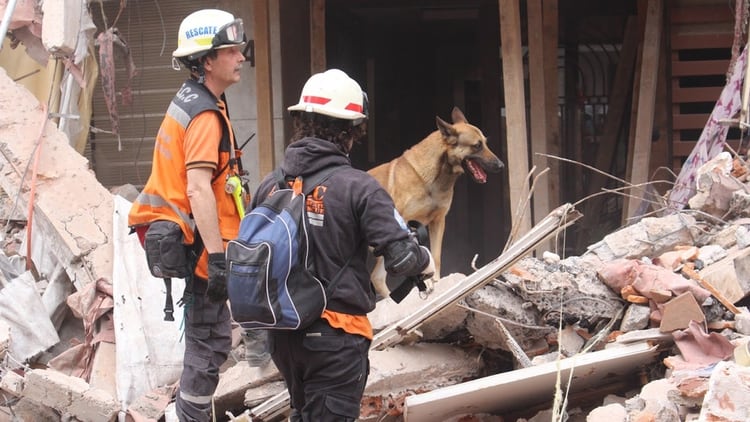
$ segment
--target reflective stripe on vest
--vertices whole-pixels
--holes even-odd
[[[159,195],[142,192],[137,196],[136,201],[142,204],[151,206],[152,208],[161,207],[169,207],[185,224],[188,227],[194,232],[195,230],[195,222],[190,216],[173,204],[167,201]]]
[[[184,128],[188,128],[187,127],[191,120],[191,116],[187,112],[174,102],[171,101],[166,114],[173,118],[177,122]]]

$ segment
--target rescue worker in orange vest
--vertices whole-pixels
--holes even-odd
[[[190,14],[180,23],[177,48],[173,53],[173,67],[179,71],[180,64],[189,70],[190,76],[179,89],[169,105],[156,137],[151,174],[142,191],[135,201],[129,214],[129,225],[139,232],[157,222],[166,222],[179,229],[184,245],[194,253],[194,273],[186,277],[186,286],[183,298],[185,351],[183,369],[175,402],[177,416],[181,422],[210,421],[212,398],[219,379],[219,368],[226,360],[231,348],[231,323],[227,300],[224,250],[226,242],[237,236],[241,216],[232,194],[227,192],[229,180],[236,181],[242,169],[224,97],[224,90],[240,80],[244,57],[242,47],[246,42],[242,20],[225,11],[214,9],[203,9]],[[174,250],[177,256],[184,251]]]

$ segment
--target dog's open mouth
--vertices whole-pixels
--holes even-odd
[[[477,183],[484,183],[487,181],[487,177],[486,173],[481,166],[473,159],[468,158],[464,159],[462,163],[464,168],[469,172],[473,179]]]

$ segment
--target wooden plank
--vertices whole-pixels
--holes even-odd
[[[502,61],[505,105],[507,128],[507,145],[510,200],[513,233],[522,234],[527,232],[531,226],[531,221],[529,208],[525,206],[528,189],[527,177],[529,170],[529,158],[527,145],[523,62],[521,44],[521,32],[519,0],[499,0]]]
[[[259,173],[261,177],[271,172],[275,165],[273,118],[273,103],[270,46],[269,11],[268,0],[253,0],[253,11],[255,54],[256,92],[257,110],[257,125],[258,159]]]
[[[671,37],[671,46],[673,50],[695,49],[716,48],[730,48],[733,42],[733,33],[692,33],[690,34],[673,34]]]
[[[545,94],[546,99],[545,104],[547,131],[547,152],[553,155],[563,156],[560,137],[560,123],[558,105],[559,88],[558,77],[558,55],[559,13],[558,0],[545,0],[542,2],[543,32],[544,77],[546,87]],[[536,223],[553,208],[559,204],[561,199],[560,186],[561,175],[560,162],[554,159],[549,162],[550,173],[546,176],[548,186],[550,207],[542,214],[536,214],[535,221]],[[574,141],[579,141],[581,137],[576,137]]]
[[[672,114],[672,128],[676,130],[691,129],[703,129],[705,126],[711,113],[707,113],[703,114]]]
[[[629,181],[632,177],[633,168],[631,165],[633,158],[635,147],[634,147],[636,140],[635,131],[638,120],[638,101],[640,94],[640,82],[642,69],[641,65],[642,59],[642,45],[639,45],[635,74],[633,79],[632,96],[630,104],[630,113],[629,126],[627,131],[628,141],[625,175],[624,179]],[[643,33],[644,24],[643,13],[642,11],[639,16],[641,33]],[[623,213],[627,208],[627,199],[622,209]],[[646,6],[638,10],[645,10]]]
[[[548,131],[548,125],[546,109],[546,102],[548,98],[545,88],[545,56],[544,52],[542,0],[527,0],[528,40],[530,99],[530,112],[529,116],[530,124],[531,145],[532,151],[553,154],[547,150]],[[551,200],[548,183],[540,183],[535,187],[533,208],[535,220],[549,213]],[[539,171],[544,170],[548,165],[546,156],[534,155],[532,161]],[[547,174],[547,179],[553,179],[552,175]],[[546,250],[554,250],[547,247]]]
[[[697,141],[673,141],[673,145],[672,148],[674,156],[684,158],[688,156],[691,153],[695,146]],[[738,150],[740,146],[741,140],[737,139],[727,139],[727,143],[736,151]]]
[[[671,168],[672,158],[670,135],[672,131],[670,127],[671,121],[671,113],[669,109],[671,102],[669,98],[669,78],[667,69],[670,57],[670,53],[666,47],[666,33],[662,32],[662,41],[665,47],[660,49],[660,56],[657,74],[657,87],[654,118],[654,130],[655,138],[651,145],[651,159],[649,165],[649,174],[651,180],[662,180],[670,177],[669,173],[663,170]],[[660,195],[664,195],[669,187],[666,183],[656,183],[651,187]]]
[[[589,162],[593,157],[584,159],[582,127],[583,115],[583,105],[579,96],[581,79],[577,72],[565,72],[563,77],[564,93],[564,105],[565,113],[563,113],[566,145],[564,156],[579,162]],[[566,197],[571,198],[585,198],[585,187],[577,181],[583,180],[583,166],[565,166],[561,175]],[[565,69],[578,69],[580,64],[580,55],[578,39],[579,33],[566,33],[564,47]],[[567,27],[578,27],[579,18],[568,16],[565,23]]]
[[[715,60],[693,61],[683,61],[673,60],[671,66],[671,73],[672,77],[692,76],[713,75],[726,75],[729,65],[729,60]]]
[[[685,265],[682,269],[682,273],[688,276],[689,278],[698,282],[700,286],[707,290],[724,306],[735,315],[737,315],[742,312],[732,303],[728,300],[722,292],[717,289],[709,282],[701,277],[691,266]]]
[[[674,156],[687,157],[692,151],[695,146],[697,141],[686,142],[684,141],[673,141],[673,145],[672,147]]]
[[[662,32],[663,0],[649,0],[646,15],[646,24],[644,32],[638,103],[638,108],[632,159],[628,166],[631,170],[630,184],[637,185],[647,182],[649,178],[649,170],[657,84]],[[624,202],[623,217],[623,222],[627,222],[628,217],[633,217],[641,201],[642,188],[635,188],[630,191],[631,196]]]
[[[720,5],[694,6],[679,6],[671,8],[668,17],[672,24],[691,24],[704,23],[727,22],[734,22],[733,10],[725,4]]]
[[[672,91],[672,99],[673,103],[705,102],[716,102],[721,94],[723,87],[719,86],[714,86],[712,87],[692,87],[688,88],[678,87],[674,87]]]
[[[326,4],[325,0],[310,0],[310,34],[311,74],[318,73],[326,70],[327,63],[326,50],[326,43],[325,18]]]

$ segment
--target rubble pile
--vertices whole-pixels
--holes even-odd
[[[517,296],[513,309],[523,309],[523,316],[508,323],[508,328],[529,353],[535,354],[534,364],[591,351],[620,346],[629,342],[645,340],[658,345],[662,358],[641,380],[642,390],[634,389],[605,397],[599,406],[587,411],[568,409],[568,419],[592,422],[646,420],[669,421],[749,421],[750,359],[748,344],[750,332],[750,314],[743,304],[750,293],[750,246],[748,209],[747,163],[723,153],[700,169],[697,194],[690,201],[691,209],[662,217],[648,217],[609,235],[589,247],[584,255],[559,260],[549,253],[547,259],[525,258],[487,289],[501,289]],[[472,333],[478,341],[507,349],[493,332],[486,325]],[[550,409],[529,417],[529,421],[549,421]],[[562,328],[546,334],[535,328],[546,324]],[[509,311],[498,306],[492,313],[500,318],[506,316]],[[469,299],[492,303],[481,298],[492,294],[480,293]],[[487,318],[480,314],[469,317],[474,319]]]

